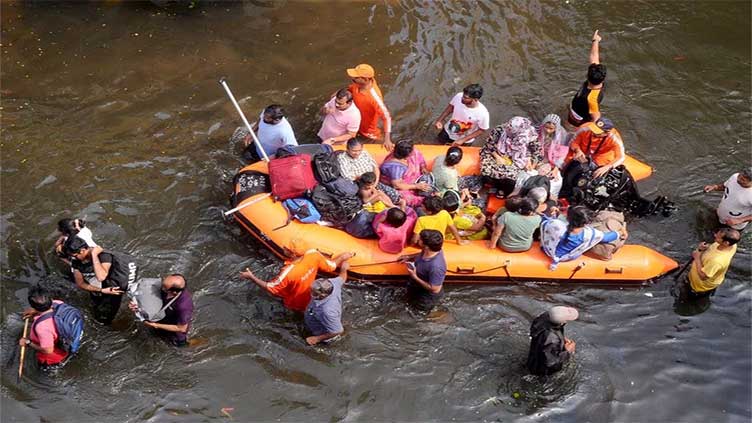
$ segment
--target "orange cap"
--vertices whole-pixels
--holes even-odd
[[[347,69],[347,73],[349,77],[353,78],[357,77],[370,78],[374,78],[375,74],[373,67],[367,64],[358,64],[355,68],[351,68]]]

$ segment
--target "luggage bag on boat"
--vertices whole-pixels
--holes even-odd
[[[317,184],[317,182],[313,174],[311,164],[311,157],[306,154],[298,154],[285,157],[272,159],[268,164],[272,195],[276,200],[283,200],[300,197],[310,193]]]

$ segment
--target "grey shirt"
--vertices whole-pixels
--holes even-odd
[[[325,298],[319,300],[315,299],[311,299],[306,309],[304,316],[304,322],[308,330],[315,336],[330,333],[339,333],[344,331],[341,321],[342,306],[341,297],[341,289],[344,282],[341,277],[329,279],[333,286],[333,292]]]

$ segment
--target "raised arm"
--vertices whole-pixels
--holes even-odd
[[[597,30],[593,33],[590,55],[589,59],[591,64],[600,64],[599,49],[599,45],[601,38]]]

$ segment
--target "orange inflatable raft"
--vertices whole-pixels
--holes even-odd
[[[453,241],[444,242],[444,251],[448,270],[446,282],[475,283],[501,283],[528,280],[542,281],[615,282],[640,283],[663,275],[677,267],[675,261],[647,247],[638,245],[626,245],[615,254],[611,261],[603,261],[584,256],[574,261],[560,263],[555,271],[549,269],[550,260],[542,251],[536,242],[529,251],[522,253],[506,253],[497,248],[492,250],[486,247],[486,240],[481,240],[461,247]],[[408,247],[400,254],[388,254],[379,249],[376,240],[357,239],[341,230],[316,224],[305,224],[295,221],[281,228],[287,222],[287,214],[280,202],[276,202],[267,194],[258,194],[231,206],[243,208],[234,213],[235,219],[251,234],[281,258],[299,255],[310,249],[316,249],[327,255],[335,255],[344,252],[354,252],[349,273],[351,278],[370,281],[405,281],[408,276],[404,264],[397,262],[399,255],[419,252],[417,248]],[[460,175],[479,174],[479,147],[465,147],[463,159],[458,168]],[[644,179],[652,173],[650,166],[628,156],[624,163],[636,180]],[[446,146],[428,145],[416,145],[430,165],[435,157],[446,152]],[[366,150],[380,163],[387,154],[381,145],[365,145]],[[250,170],[267,173],[267,164],[262,161],[243,168],[241,172]],[[234,193],[240,188],[235,185]]]

